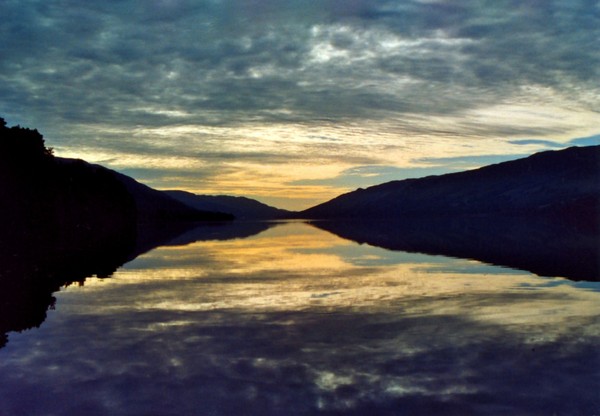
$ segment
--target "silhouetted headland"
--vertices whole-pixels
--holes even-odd
[[[311,219],[388,219],[412,221],[416,218],[432,218],[442,216],[447,218],[487,216],[491,219],[496,216],[528,218],[542,216],[588,229],[598,229],[600,221],[600,146],[574,147],[558,151],[541,152],[526,158],[492,165],[469,171],[429,177],[390,182],[347,193],[299,213],[299,217]]]

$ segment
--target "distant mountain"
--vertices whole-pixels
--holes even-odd
[[[219,209],[208,209],[192,207],[180,201],[163,191],[159,191],[140,183],[128,176],[112,171],[115,176],[125,187],[132,196],[136,204],[139,221],[170,220],[215,221],[233,220],[234,216],[229,212]]]
[[[205,195],[199,195],[183,191],[175,190],[164,191],[165,194],[189,206],[199,210],[225,212],[233,214],[236,219],[251,220],[278,219],[290,217],[291,212],[286,210],[275,208],[255,200],[244,197],[238,197],[221,195],[217,196]]]
[[[345,194],[299,213],[300,217],[310,219],[396,219],[418,217],[447,216],[445,217],[500,215],[541,215],[572,220],[584,226],[598,226],[600,219],[600,146],[574,147],[558,151],[541,152],[526,158],[492,165],[469,171],[429,177],[390,182]]]

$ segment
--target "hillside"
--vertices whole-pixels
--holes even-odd
[[[541,152],[526,158],[492,165],[469,171],[444,175],[390,182],[348,193],[301,212],[299,216],[309,219],[364,219],[420,217],[427,216],[540,215],[567,218],[585,225],[598,225],[600,210],[600,146],[574,147],[558,151]]]
[[[279,219],[289,217],[291,213],[288,211],[270,206],[249,198],[220,195],[216,196],[208,195],[199,195],[183,191],[173,190],[171,191],[163,191],[169,196],[198,210],[225,212],[233,214],[236,219],[249,220]]]
[[[46,147],[43,137],[38,131],[18,126],[7,127],[5,121],[0,118],[0,144],[4,150],[0,154],[0,197],[3,202],[0,206],[0,219],[3,223],[2,241],[23,241],[25,246],[33,245],[36,240],[47,242],[54,241],[54,246],[77,250],[87,247],[103,247],[110,241],[122,242],[134,240],[139,223],[146,222],[220,220],[233,219],[230,214],[199,211],[189,207],[158,191],[154,190],[112,170],[80,160],[59,158],[54,156],[52,150]]]
[[[216,212],[201,211],[192,208],[175,200],[162,192],[151,188],[138,182],[132,178],[99,165],[91,164],[83,160],[54,157],[52,165],[54,170],[65,172],[65,181],[72,183],[76,177],[80,187],[77,191],[81,196],[87,193],[93,193],[95,189],[91,183],[86,186],[86,179],[92,175],[104,177],[107,181],[111,181],[128,194],[128,198],[132,200],[135,213],[135,221],[141,222],[164,221],[182,221],[229,220],[233,219],[232,215]],[[61,185],[60,180],[56,185]],[[65,209],[69,207],[60,207]]]
[[[203,208],[204,207],[196,208],[177,200],[167,193],[163,191],[159,191],[140,183],[128,176],[116,172],[112,172],[118,181],[122,183],[133,198],[136,205],[139,221],[174,220],[209,221],[226,221],[235,219],[233,214],[229,211],[219,209]]]

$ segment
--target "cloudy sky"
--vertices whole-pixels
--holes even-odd
[[[545,150],[600,142],[600,2],[593,0],[165,0],[1,0],[0,5],[0,115],[10,124],[38,128],[58,156],[77,157],[106,165],[159,189],[180,188],[198,193],[244,195],[284,208],[303,209],[349,190],[391,180],[472,168]]]

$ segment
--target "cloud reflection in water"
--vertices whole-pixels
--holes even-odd
[[[89,279],[84,287],[70,287],[57,294],[57,308],[39,330],[11,336],[11,342],[0,353],[0,397],[0,414],[162,414],[474,414],[590,414],[598,410],[600,314],[598,287],[578,287],[578,283],[515,272],[495,275],[489,266],[482,275],[467,269],[482,265],[465,260],[396,253],[356,244],[299,223],[281,225],[248,239],[198,242],[187,246],[159,248],[126,265],[109,280]]]

